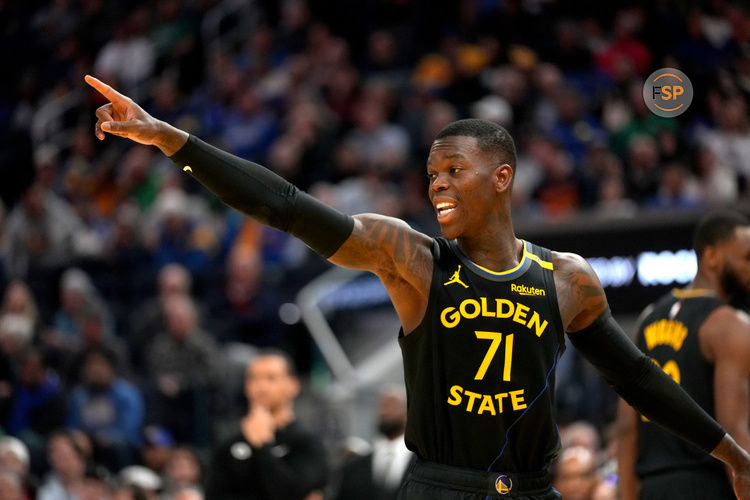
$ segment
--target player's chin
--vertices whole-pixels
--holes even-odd
[[[460,236],[460,229],[456,225],[448,223],[440,224],[442,234],[446,239],[451,240],[455,239]]]

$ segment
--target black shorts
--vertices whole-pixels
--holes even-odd
[[[648,475],[641,478],[641,485],[640,500],[647,500],[737,500],[727,476],[723,470],[710,469],[706,470],[700,469],[684,469]]]
[[[548,472],[526,473],[522,474],[490,472],[447,466],[419,460],[413,464],[399,493],[398,500],[482,500],[511,498],[515,500],[561,500],[561,496],[551,485]]]

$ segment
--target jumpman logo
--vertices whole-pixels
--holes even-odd
[[[459,265],[457,269],[448,281],[444,283],[444,287],[445,286],[456,283],[460,284],[465,288],[470,288],[466,284],[461,281],[460,276],[461,265]]]

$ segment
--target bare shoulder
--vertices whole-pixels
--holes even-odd
[[[371,271],[381,279],[398,314],[405,332],[409,333],[420,323],[426,311],[433,271],[432,245],[434,240],[430,237],[413,229],[403,220],[376,214],[362,214],[354,216],[355,224],[351,235],[330,259],[333,263],[346,267]]]
[[[724,305],[714,310],[703,323],[699,331],[699,338],[702,349],[707,358],[711,361],[731,359],[737,357],[750,359],[750,315],[729,305]]]
[[[585,259],[579,255],[572,253],[552,251],[550,256],[554,267],[554,277],[559,307],[565,329],[569,332],[574,332],[585,328],[608,307],[606,297],[597,275]]]
[[[397,218],[368,213],[354,216],[355,224],[352,234],[342,246],[330,259],[334,263],[341,266],[371,271],[381,277],[390,279],[396,277],[406,280],[419,291],[428,290],[432,271],[432,259],[431,250],[433,239],[409,226],[405,221]]]

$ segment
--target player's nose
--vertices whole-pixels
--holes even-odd
[[[435,192],[443,191],[448,188],[448,176],[441,173],[436,176],[432,182],[430,186],[431,190]]]

